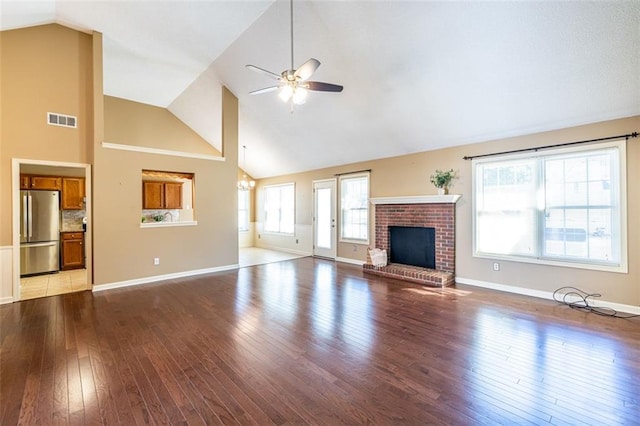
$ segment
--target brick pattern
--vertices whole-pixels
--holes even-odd
[[[385,277],[400,279],[404,281],[408,281],[432,287],[446,287],[454,284],[455,278],[453,272],[446,272],[412,266],[408,266],[396,264],[392,264],[382,267],[376,267],[371,264],[365,264],[363,271],[369,273]]]
[[[389,250],[389,226],[408,226],[431,227],[435,228],[435,244],[436,270],[455,273],[455,204],[451,203],[441,204],[378,204],[375,208],[375,247],[382,248]]]

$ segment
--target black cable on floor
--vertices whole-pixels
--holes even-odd
[[[595,306],[588,300],[602,296],[598,293],[587,293],[577,288],[570,286],[565,286],[555,290],[553,294],[553,299],[558,302],[568,306],[573,309],[578,309],[590,312],[599,315],[625,319],[639,317],[640,315],[628,314],[630,315],[621,314],[617,311],[611,308]]]

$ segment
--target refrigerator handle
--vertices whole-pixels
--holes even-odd
[[[23,195],[22,199],[23,209],[22,207],[23,216],[22,214],[21,232],[21,236],[27,238],[27,221],[28,217],[27,204],[27,195]]]
[[[33,213],[32,208],[32,197],[30,194],[28,197],[28,224],[27,222],[28,230],[28,237],[31,238],[32,236],[32,228],[33,222],[32,224],[33,216],[32,218]]]

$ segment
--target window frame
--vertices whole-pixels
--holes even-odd
[[[370,172],[364,173],[356,173],[340,176],[339,180],[340,202],[339,215],[340,213],[340,223],[339,242],[342,243],[356,244],[369,245],[371,236],[371,216],[370,197],[371,191]],[[352,180],[361,179],[366,178],[367,188],[367,192],[365,206],[366,204],[366,232],[367,234],[365,239],[345,237],[343,233],[345,229],[344,216],[344,210],[343,186],[345,181]]]
[[[547,149],[535,152],[510,154],[474,159],[472,165],[472,256],[476,258],[493,259],[535,264],[620,273],[628,273],[627,216],[627,171],[626,138],[620,140],[560,148]],[[618,165],[617,181],[618,197],[618,214],[616,218],[619,223],[619,248],[620,258],[618,264],[604,263],[580,259],[562,259],[557,256],[545,258],[543,230],[545,205],[544,184],[545,175],[542,167],[538,167],[537,186],[537,199],[536,220],[538,224],[535,234],[536,248],[534,256],[486,253],[478,251],[477,196],[477,169],[478,165],[499,161],[510,160],[514,161],[534,158],[538,161],[542,161],[546,158],[559,155],[610,149],[617,149],[618,153],[617,159]]]
[[[283,184],[265,185],[263,188],[263,211],[262,211],[264,219],[263,224],[263,233],[268,234],[290,236],[295,236],[296,220],[296,193],[295,182],[281,183]],[[291,187],[293,196],[292,205],[292,225],[291,223],[292,231],[290,232],[267,230],[267,207],[268,191],[277,188],[281,189],[287,187]],[[282,229],[282,220],[280,217],[279,224],[279,229]],[[282,203],[280,203],[280,212],[282,209]]]

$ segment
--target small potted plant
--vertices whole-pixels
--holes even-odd
[[[447,193],[452,181],[455,177],[455,173],[453,169],[447,171],[443,171],[436,169],[435,173],[429,177],[432,184],[438,189],[438,194],[443,195]]]

